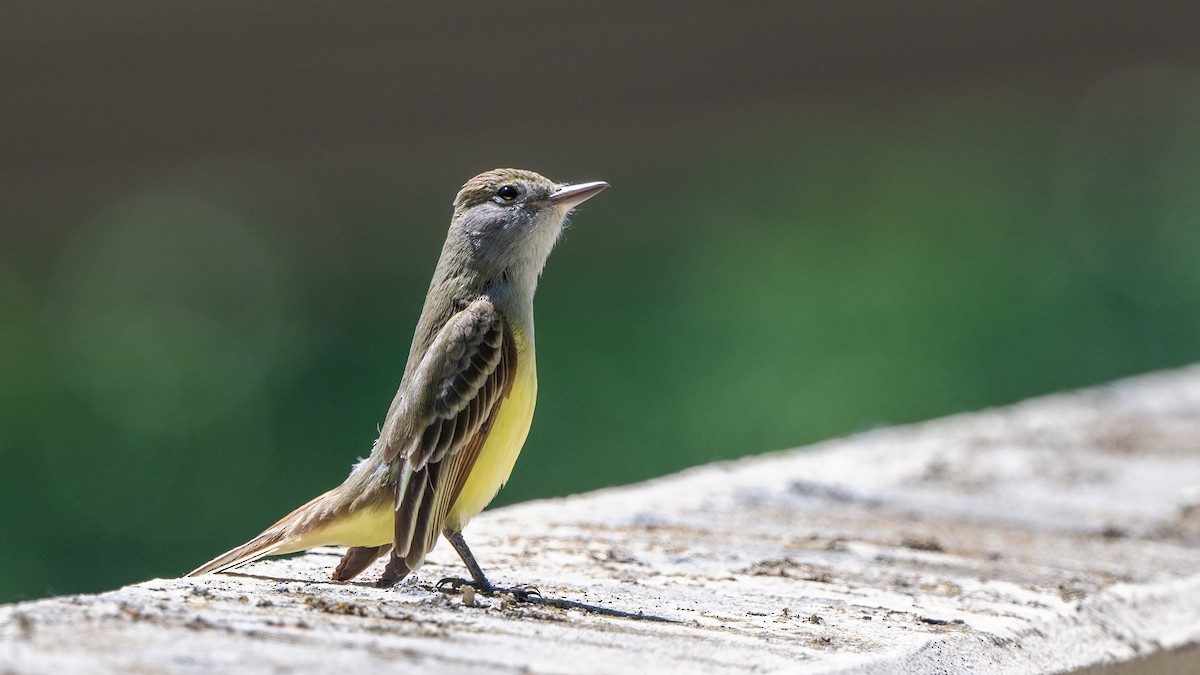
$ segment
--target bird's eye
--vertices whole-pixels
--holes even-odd
[[[511,185],[504,185],[497,190],[496,195],[499,199],[505,202],[510,202],[514,200],[519,196],[519,192],[517,188]]]

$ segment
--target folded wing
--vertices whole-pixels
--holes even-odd
[[[405,400],[387,421],[380,441],[386,443],[383,458],[393,466],[395,478],[395,536],[391,559],[384,581],[393,583],[418,567],[441,533],[449,509],[461,491],[484,444],[498,408],[511,389],[517,366],[517,352],[513,336],[503,317],[487,299],[478,299],[446,322],[412,375]]]

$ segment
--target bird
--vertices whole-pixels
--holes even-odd
[[[330,577],[335,581],[351,580],[384,555],[390,556],[378,584],[391,587],[419,568],[442,535],[458,553],[472,578],[446,578],[438,585],[469,586],[486,595],[525,588],[502,589],[490,583],[462,536],[463,527],[484,509],[508,479],[531,426],[537,394],[533,301],[540,275],[572,209],[610,185],[602,181],[562,185],[527,169],[495,169],[470,178],[455,196],[449,229],[420,315],[401,380],[369,456],[357,462],[344,482],[291,512],[257,536],[188,573],[189,577],[226,571],[265,557],[330,545],[349,547]]]

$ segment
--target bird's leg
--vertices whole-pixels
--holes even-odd
[[[455,549],[471,575],[472,580],[453,577],[442,578],[436,585],[437,589],[449,588],[457,590],[464,586],[470,586],[484,595],[509,594],[519,601],[526,602],[535,596],[540,598],[541,594],[536,587],[521,585],[505,588],[497,587],[489,582],[466,543],[461,532],[444,532],[443,534]]]
[[[473,586],[476,590],[486,595],[491,595],[496,589],[487,579],[465,541],[461,532],[444,534],[455,549],[470,573],[473,583],[467,582],[463,579],[448,578],[443,580],[438,584],[449,583],[455,589],[465,584]]]

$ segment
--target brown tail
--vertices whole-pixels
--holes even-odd
[[[330,503],[336,490],[325,493],[300,507],[248,542],[221,555],[187,574],[188,578],[210,573],[223,572],[267,556],[294,552],[302,549],[294,544],[304,534],[323,521],[330,515]]]

